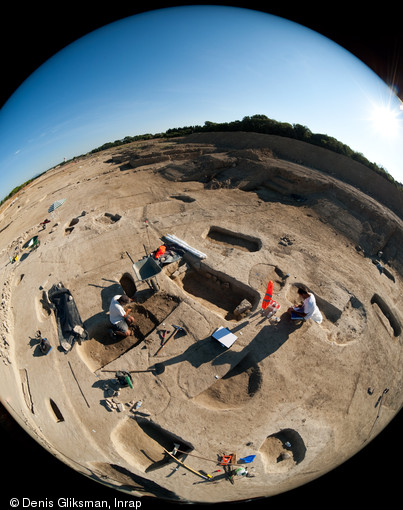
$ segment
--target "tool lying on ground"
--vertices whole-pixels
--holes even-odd
[[[174,449],[172,453],[163,448],[164,452],[167,454],[174,460],[179,464],[191,472],[204,479],[209,481],[210,479],[209,477],[191,468],[175,457],[175,454],[178,450],[179,445],[175,444]]]
[[[159,330],[158,332],[160,336],[161,340],[162,344],[163,343],[165,339],[168,332],[167,330]]]
[[[170,335],[167,340],[163,343],[154,355],[155,356],[157,356],[168,343],[172,338],[176,336],[177,333],[181,331],[182,332],[186,335],[187,333],[183,327],[175,325],[172,325],[174,329],[174,330]]]
[[[162,374],[165,370],[165,366],[161,363],[157,363],[153,366],[148,369],[144,370],[129,370],[126,372],[133,373],[139,373],[152,372],[156,375],[158,375]],[[102,372],[117,372],[114,370],[102,370]]]
[[[82,395],[86,403],[88,408],[90,408],[90,404],[89,404],[87,399],[86,398],[74,372],[72,367],[70,361],[68,361],[68,364],[70,368],[72,374]]]
[[[188,455],[193,456],[197,458],[211,462],[213,462],[216,464],[225,465],[226,462],[227,464],[227,458],[229,458],[232,456],[223,456],[221,460],[222,461],[215,460],[200,456],[187,452],[178,449],[176,450],[178,453],[182,453]],[[234,461],[235,462],[231,462],[231,465],[237,466],[241,466],[244,464],[238,464]],[[254,456],[250,456],[250,458],[253,457],[253,459],[249,460],[248,461],[248,462],[252,462],[252,460],[256,457]],[[243,460],[248,459],[246,458],[244,459],[240,459]],[[228,459],[228,463],[229,461],[231,459]]]
[[[389,388],[385,388],[383,391],[382,395],[379,397],[375,405],[375,409],[379,404],[378,412],[374,422],[368,435],[367,441],[371,435],[374,428],[380,416],[382,407],[385,397],[385,395],[389,392]]]

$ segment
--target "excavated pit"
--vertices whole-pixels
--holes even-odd
[[[28,375],[28,371],[25,369],[20,369],[19,371],[24,399],[26,405],[32,414],[35,414],[34,405],[31,392],[29,380]]]
[[[119,282],[125,294],[130,298],[134,298],[135,294],[137,290],[135,282],[133,276],[129,273],[124,273],[121,278]]]
[[[58,423],[64,422],[64,418],[62,413],[57,405],[54,401],[53,399],[49,399],[49,405],[50,413],[57,424]]]
[[[96,217],[96,222],[105,225],[109,225],[114,224],[119,221],[122,217],[122,216],[118,214],[113,214],[105,211],[104,215]]]
[[[286,284],[289,275],[285,272],[279,267],[271,264],[259,263],[254,266],[250,269],[249,276],[249,285],[263,293],[266,291],[267,287],[269,281],[273,281],[273,290],[274,294],[279,293],[283,289]]]
[[[78,223],[79,222],[79,218],[77,217],[71,220],[69,224],[65,229],[65,235],[70,235],[73,231],[75,227]]]
[[[344,345],[361,337],[367,327],[367,313],[363,303],[354,296],[351,296],[346,306],[344,307],[343,312],[340,318],[335,324],[336,328],[337,328],[335,338],[336,343]]]
[[[174,501],[179,500],[178,496],[173,492],[161,486],[155,482],[139,475],[117,464],[111,464],[104,462],[91,462],[92,471],[91,474],[93,478],[102,483],[111,484],[113,487],[131,491],[131,490],[138,491],[144,496],[154,496],[157,498]]]
[[[211,226],[205,237],[209,241],[218,245],[235,248],[239,250],[250,252],[256,252],[260,250],[262,246],[261,240],[255,237],[231,231],[221,227],[215,226]]]
[[[396,337],[400,336],[402,331],[402,327],[397,317],[389,306],[384,299],[379,296],[378,294],[374,294],[371,300],[371,305],[376,305],[388,321],[391,328],[392,328],[393,334]]]
[[[131,335],[125,338],[118,337],[113,339],[109,332],[111,325],[108,316],[104,313],[98,314],[85,322],[85,327],[89,335],[89,339],[83,342],[79,347],[79,353],[91,370],[95,371],[116,359],[129,350],[138,346],[178,305],[180,301],[175,297],[161,292],[154,294],[142,303],[132,302],[124,308],[130,310],[130,314],[134,319],[134,324]]]
[[[306,452],[306,447],[302,438],[298,432],[292,429],[284,429],[267,437],[258,451],[262,456],[264,467],[266,473],[273,473],[286,472],[304,460]]]
[[[259,293],[250,287],[222,273],[217,273],[203,268],[197,269],[191,267],[177,276],[172,275],[171,279],[187,293],[208,308],[214,311],[229,321],[236,321],[240,318],[235,313],[237,307],[245,300],[250,301],[252,310],[256,308],[260,298]]]
[[[195,198],[188,196],[190,195],[183,194],[179,194],[181,195],[171,195],[171,198],[181,201],[185,203],[190,203],[195,202]]]
[[[108,219],[110,222],[111,223],[115,223],[121,219],[121,215],[117,214],[113,214],[106,212],[104,215],[104,217]]]
[[[118,424],[112,432],[111,437],[112,442],[119,453],[129,464],[145,473],[156,470],[174,461],[164,452],[164,448],[170,452],[174,449],[174,444],[179,444],[179,450],[189,452],[193,450],[192,446],[165,429],[156,424],[144,419],[139,419],[127,418]],[[180,458],[182,454],[178,453],[175,457]]]

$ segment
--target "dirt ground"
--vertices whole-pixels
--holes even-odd
[[[401,304],[403,261],[401,256],[402,218],[361,190],[308,163],[317,159],[317,148],[289,140],[294,162],[278,158],[271,138],[256,134],[211,134],[180,139],[141,141],[83,157],[48,171],[4,205],[0,213],[2,291],[0,307],[0,398],[11,414],[42,445],[74,469],[98,481],[137,496],[148,495],[172,501],[193,502],[241,501],[278,494],[311,481],[342,463],[370,442],[402,408],[402,311]],[[59,282],[70,291],[85,333],[77,337],[68,351],[61,345],[56,313],[49,304],[48,291]],[[160,273],[139,277],[132,266],[157,250],[170,234],[190,245],[176,261],[162,265]],[[124,339],[110,337],[109,305],[113,296],[125,293],[133,300],[127,307],[135,321],[130,336]],[[299,301],[297,290],[303,284],[315,295],[324,322],[291,321],[287,309]],[[261,315],[262,300],[270,279],[280,308],[272,318]],[[248,476],[229,476],[219,464],[223,456],[232,454],[236,462],[231,468],[248,467]],[[211,336],[220,326],[228,329],[237,339],[228,350]],[[122,386],[114,375],[118,371],[130,371],[131,385]],[[53,348],[46,356],[39,349],[38,330]],[[58,199],[66,199],[53,213],[47,208]],[[178,463],[163,450],[171,452],[179,444]],[[253,456],[252,463],[242,464],[241,458]]]

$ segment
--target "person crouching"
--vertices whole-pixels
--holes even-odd
[[[298,291],[299,297],[300,295],[303,300],[304,301],[297,306],[291,307],[288,310],[291,316],[291,320],[302,320],[306,321],[311,319],[320,324],[322,323],[323,317],[316,303],[315,296],[306,289],[304,288],[299,288]]]
[[[126,337],[131,335],[131,331],[129,327],[134,325],[134,318],[129,315],[130,311],[125,311],[124,306],[132,301],[128,296],[124,295],[115,295],[112,299],[109,310],[109,319],[112,325],[112,330],[114,334],[120,337]]]

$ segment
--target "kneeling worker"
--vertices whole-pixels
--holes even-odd
[[[131,300],[128,296],[124,295],[117,295],[112,298],[109,310],[109,318],[112,325],[113,332],[117,335],[123,337],[131,336],[131,332],[128,326],[134,325],[134,318],[129,315],[129,311],[124,311],[124,306],[128,304]]]
[[[300,319],[306,320],[311,319],[320,324],[322,323],[323,319],[322,315],[316,303],[316,300],[313,294],[302,288],[298,288],[298,293],[301,297],[303,299],[303,303],[296,307],[292,307],[288,310],[291,314],[291,319],[295,320]]]

